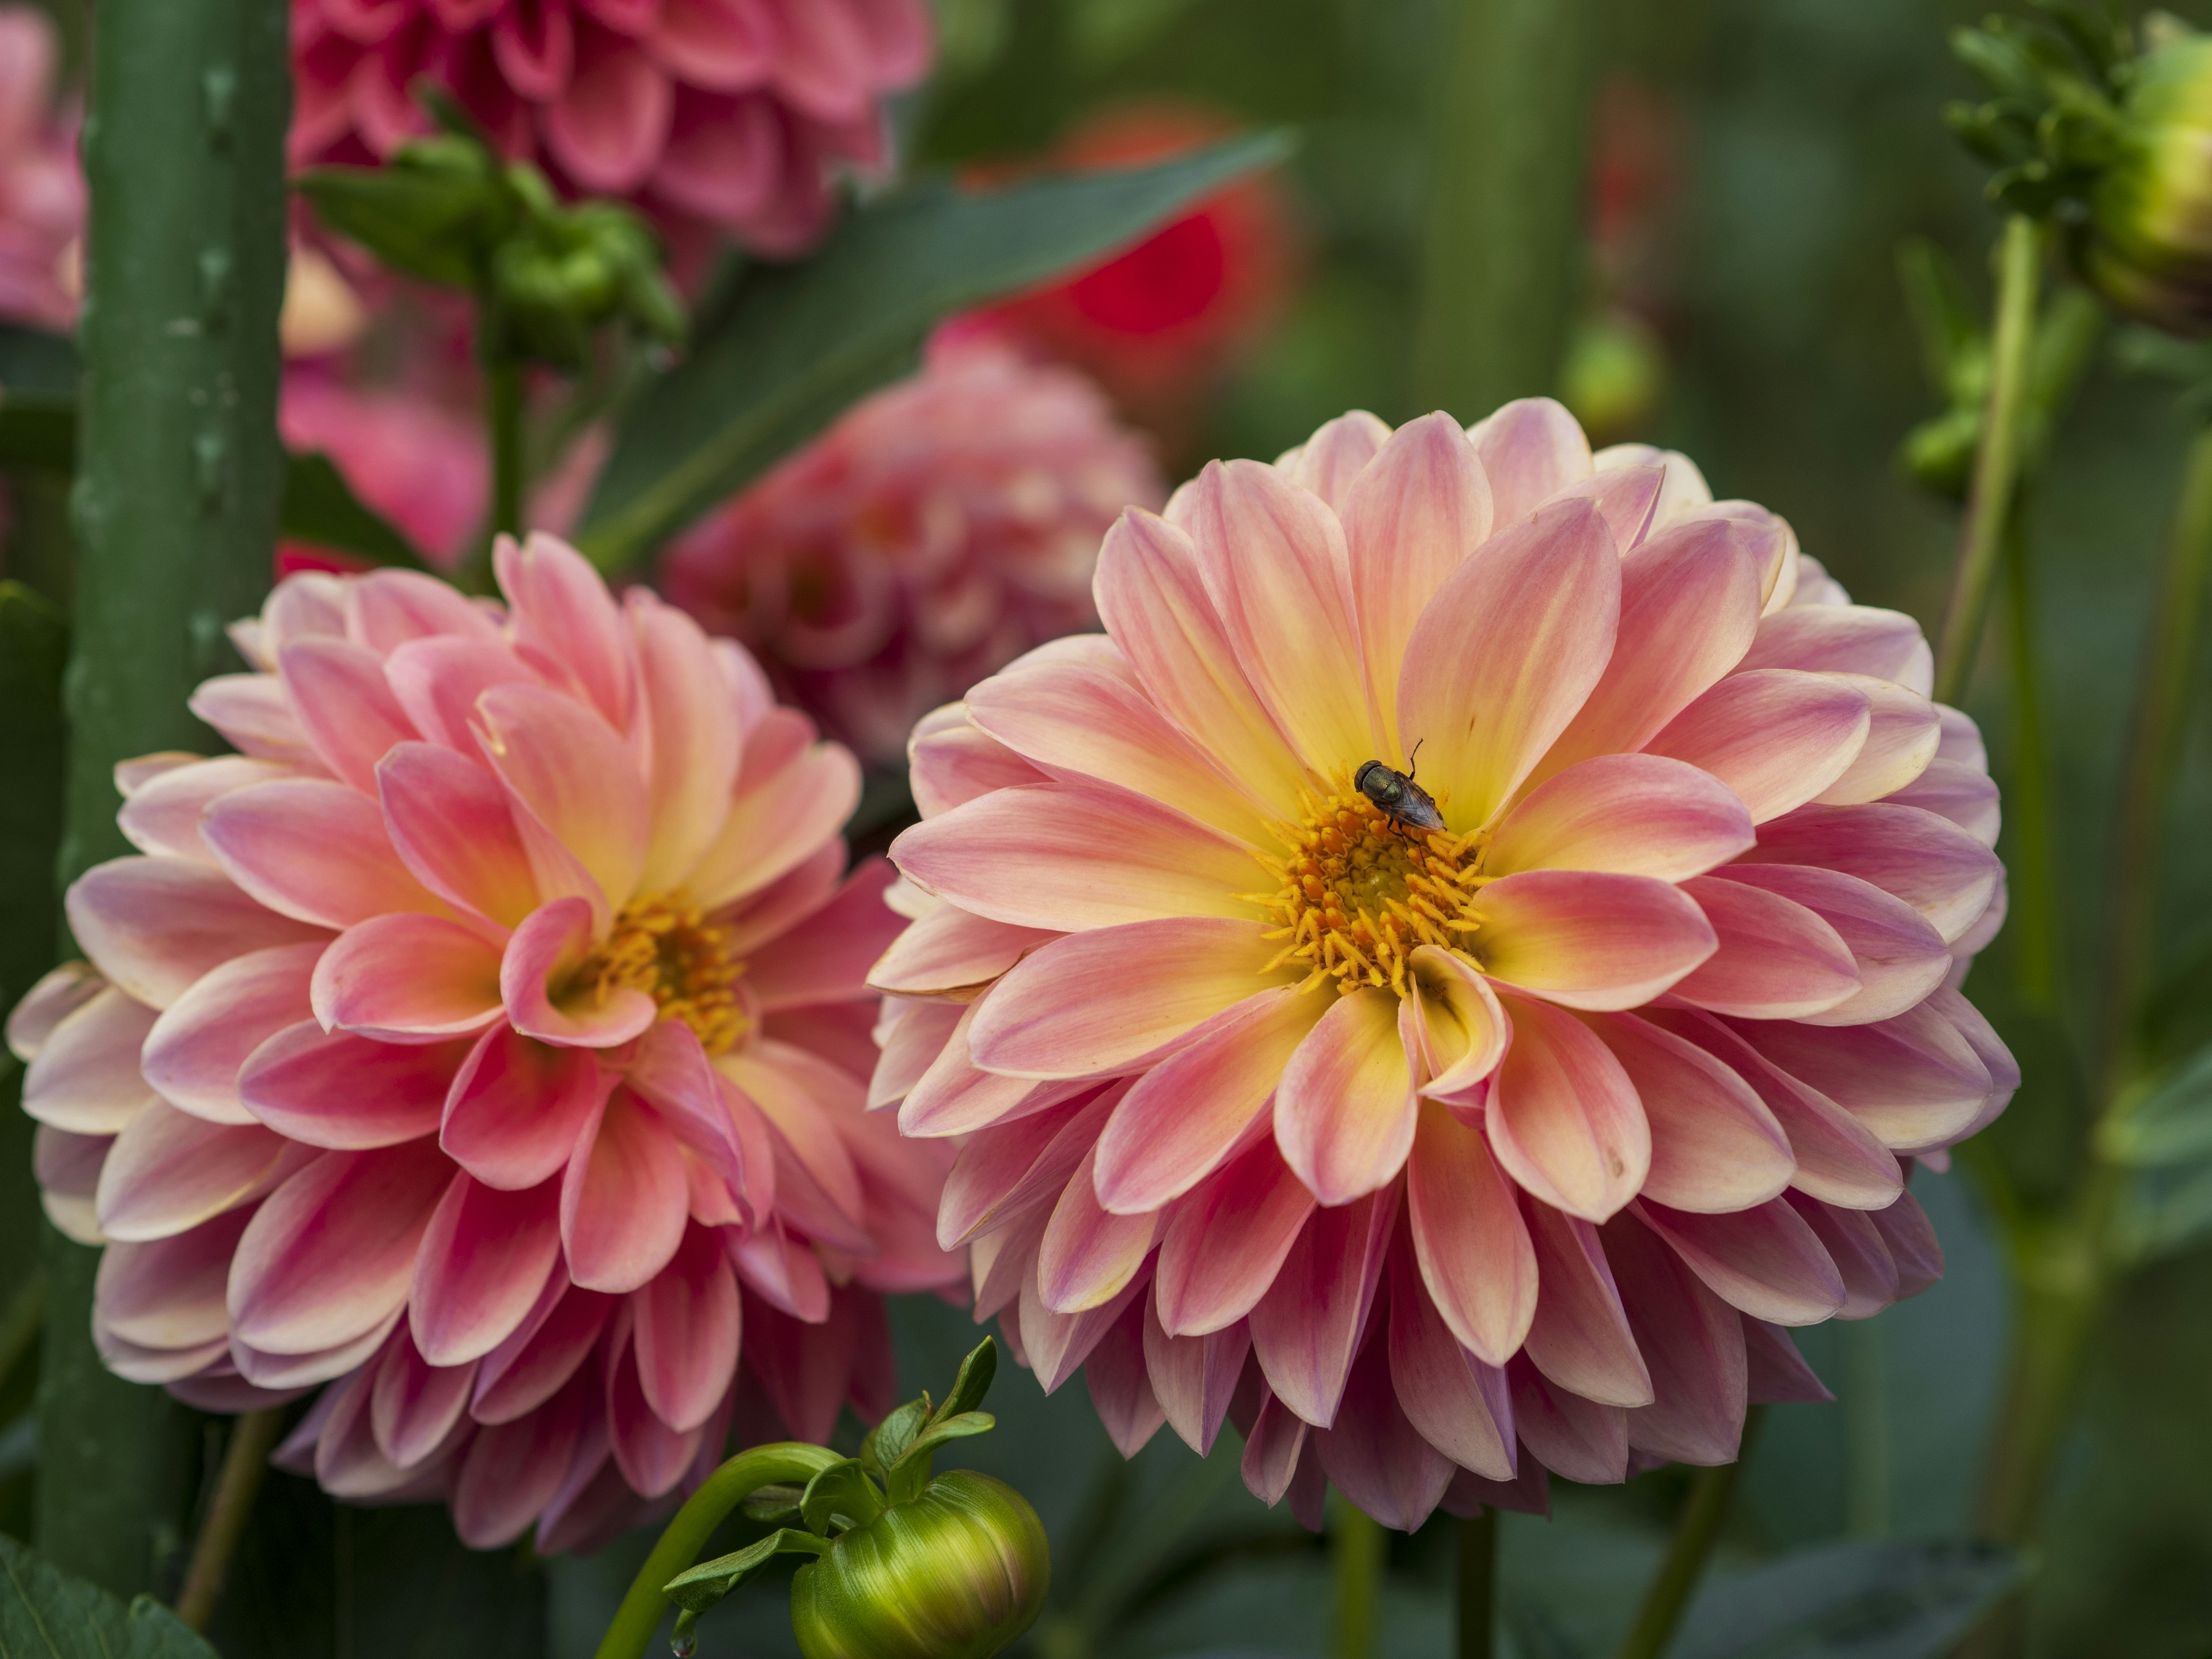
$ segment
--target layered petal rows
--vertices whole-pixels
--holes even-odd
[[[428,127],[412,88],[425,78],[450,90],[510,156],[533,158],[578,193],[637,198],[673,223],[710,225],[766,253],[796,253],[822,233],[832,214],[831,177],[837,167],[877,167],[885,160],[881,100],[924,75],[934,48],[928,8],[917,0],[292,0],[295,101],[289,143],[293,163],[382,158]]]
[[[580,555],[540,536],[496,550],[503,605],[474,601],[424,574],[294,575],[234,635],[253,671],[205,682],[192,706],[239,753],[152,756],[118,769],[124,831],[142,852],[91,869],[69,891],[70,921],[89,959],[48,976],[11,1018],[48,1213],[73,1237],[102,1245],[94,1336],[113,1370],[221,1410],[326,1388],[284,1454],[341,1497],[450,1501],[464,1539],[489,1547],[535,1528],[544,1551],[599,1540],[704,1478],[731,1432],[823,1439],[846,1398],[871,1416],[895,1403],[880,1294],[942,1285],[961,1271],[929,1231],[949,1153],[864,1112],[874,1000],[862,978],[896,928],[880,861],[848,872],[839,830],[858,796],[857,763],[774,698],[753,659],[640,590],[618,603]]]
[[[1715,501],[1686,458],[1631,447],[1595,454],[1564,410],[1530,399],[1466,430],[1440,414],[1393,431],[1364,414],[1334,420],[1274,465],[1212,464],[1156,515],[1132,510],[1108,534],[1094,590],[1107,632],[1043,646],[920,725],[910,748],[921,823],[892,847],[909,927],[872,970],[887,999],[872,1097],[912,1136],[958,1145],[938,1221],[941,1244],[970,1243],[977,1305],[1052,1389],[1086,1365],[1093,1399],[1125,1451],[1167,1423],[1200,1449],[1233,1418],[1253,1490],[1315,1515],[1325,1480],[1389,1525],[1414,1527],[1440,1503],[1540,1504],[1545,1472],[1606,1482],[1657,1460],[1731,1460],[1748,1401],[1821,1395],[1785,1328],[1869,1314],[1933,1282],[1941,1255],[1907,1179],[2003,1108],[2018,1072],[1957,985],[2002,917],[1995,792],[1972,723],[1929,701],[1929,651],[1910,617],[1851,604],[1773,514],[1747,502]]]

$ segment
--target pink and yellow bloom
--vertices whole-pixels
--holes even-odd
[[[331,1384],[287,1449],[336,1494],[367,1499],[449,1498],[464,1538],[489,1547],[536,1526],[543,1549],[594,1540],[682,1491],[719,1461],[732,1418],[822,1438],[848,1395],[869,1413],[894,1404],[879,1293],[940,1285],[959,1272],[929,1233],[945,1160],[863,1110],[875,1000],[861,981],[894,928],[880,863],[849,872],[839,829],[858,795],[857,763],[773,697],[752,659],[641,591],[617,601],[580,555],[545,537],[496,550],[503,605],[476,601],[416,573],[293,576],[234,635],[252,670],[206,681],[191,705],[239,753],[155,756],[119,768],[122,829],[142,852],[93,868],[69,890],[70,921],[88,959],[42,981],[11,1019],[49,1214],[76,1237],[102,1244],[94,1335],[114,1370],[223,1410]]]
[[[1158,516],[1128,512],[1106,538],[1095,588],[1106,632],[1042,647],[918,727],[911,752],[922,822],[893,846],[909,927],[871,975],[889,996],[872,1095],[912,1136],[957,1140],[938,1237],[971,1246],[977,1301],[1050,1388],[1087,1364],[1092,1398],[1125,1450],[1168,1423],[1201,1449],[1234,1415],[1252,1489],[1313,1512],[1325,1477],[1377,1519],[1410,1528],[1443,1502],[1540,1502],[1544,1471],[1605,1482],[1655,1460],[1731,1460],[1748,1401],[1819,1395],[1784,1328],[1871,1313],[1933,1281],[1941,1254],[1905,1182],[1912,1166],[1994,1116],[2018,1080],[2008,1054],[1955,986],[2002,915],[1996,795],[1971,723],[1929,701],[1929,651],[1909,617],[1850,604],[1770,512],[1711,496],[1685,458],[1629,447],[1595,455],[1565,411],[1537,399],[1508,405],[1470,431],[1437,414],[1398,429],[1347,415],[1275,464],[1212,464]],[[1442,827],[1387,813],[1359,779],[1368,761],[1415,776]]]
[[[920,374],[859,404],[824,434],[688,535],[672,552],[663,574],[669,596],[713,629],[745,641],[759,656],[782,694],[872,762],[896,762],[917,718],[1042,641],[1095,623],[1090,582],[1101,536],[1123,507],[1157,505],[1164,491],[1143,441],[1115,423],[1100,392],[1074,370],[1030,364],[988,339],[939,336]]]

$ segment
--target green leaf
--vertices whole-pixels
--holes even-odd
[[[848,1528],[869,1524],[883,1513],[884,1500],[856,1459],[844,1459],[823,1468],[808,1483],[799,1505],[804,1523],[816,1534],[826,1536],[834,1524]]]
[[[787,1485],[772,1485],[757,1489],[742,1501],[741,1509],[748,1518],[757,1522],[783,1523],[799,1519],[802,1488]]]
[[[827,1553],[829,1541],[809,1532],[784,1528],[744,1549],[695,1566],[667,1583],[663,1590],[678,1607],[694,1613],[708,1610],[750,1579],[762,1572],[780,1555],[793,1553],[817,1555]]]
[[[310,170],[297,179],[295,188],[312,203],[325,227],[364,246],[382,262],[435,285],[466,289],[476,284],[483,240],[483,223],[495,210],[496,182],[465,173],[404,167],[325,167]]]
[[[939,1420],[974,1412],[987,1395],[996,1374],[998,1349],[994,1339],[988,1338],[964,1358],[953,1387],[934,1415]]]
[[[871,1474],[879,1478],[903,1456],[932,1411],[927,1394],[895,1409],[865,1437],[859,1456],[863,1468]]]
[[[2172,1073],[2131,1111],[2103,1122],[2099,1135],[2100,1151],[2112,1161],[2136,1167],[2166,1166],[2212,1158],[2212,1044],[2206,1045]]]
[[[289,459],[282,510],[282,532],[288,538],[353,556],[379,565],[428,568],[423,557],[402,532],[361,501],[329,458],[321,453],[293,453]]]
[[[1995,1545],[1868,1540],[1822,1547],[1797,1553],[1763,1570],[1708,1585],[1692,1605],[1670,1659],[1939,1659],[2026,1576],[2021,1557]]]
[[[990,1431],[996,1425],[996,1419],[989,1413],[971,1412],[934,1419],[921,1431],[899,1462],[904,1463],[918,1456],[928,1455],[938,1446],[955,1439],[971,1437]]]
[[[216,1650],[163,1607],[142,1595],[128,1605],[112,1594],[67,1573],[24,1546],[0,1534],[0,1654],[9,1659],[217,1659]]]
[[[2191,1166],[2152,1169],[2140,1173],[2127,1192],[2118,1229],[2123,1256],[2140,1266],[2193,1249],[2212,1235],[2212,1163]]]
[[[804,264],[750,270],[721,316],[679,365],[648,386],[632,407],[587,508],[577,543],[604,570],[622,570],[819,429],[854,399],[908,370],[928,331],[945,317],[1097,259],[1236,177],[1279,161],[1290,149],[1286,135],[1267,133],[1237,139],[1150,167],[1042,177],[998,191],[969,191],[940,177],[924,179],[851,213],[821,252]]]

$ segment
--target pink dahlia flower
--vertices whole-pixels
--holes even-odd
[[[76,120],[74,111],[56,112],[54,82],[59,49],[52,23],[44,14],[29,6],[0,6],[0,318],[57,331],[72,326],[76,311],[76,246],[85,211],[84,190],[76,157]]]
[[[1411,1528],[1443,1501],[1540,1503],[1544,1471],[1607,1482],[1656,1460],[1732,1460],[1747,1401],[1820,1396],[1784,1328],[1869,1315],[1934,1280],[1938,1246],[1905,1183],[1914,1158],[1965,1136],[2002,1108],[2018,1073],[1955,983],[1996,921],[1996,798],[1971,724],[1929,701],[1929,652],[1910,617],[1849,604],[1771,513],[1710,496],[1686,459],[1636,448],[1593,454],[1565,411],[1546,400],[1511,404],[1470,431],[1437,414],[1395,431],[1355,413],[1275,464],[1212,464],[1158,516],[1127,513],[1105,541],[1095,588],[1107,632],[1047,645],[921,725],[911,748],[922,822],[893,846],[911,926],[871,975],[890,997],[872,1092],[915,1137],[960,1139],[938,1224],[947,1247],[971,1241],[977,1302],[1050,1389],[1085,1365],[1102,1416],[1126,1450],[1167,1422],[1201,1449],[1235,1414],[1252,1489],[1312,1512],[1326,1478],[1378,1520]]]
[[[447,88],[511,156],[532,158],[576,193],[636,198],[667,221],[716,227],[766,253],[794,253],[818,236],[832,216],[831,178],[839,167],[877,167],[885,160],[881,100],[924,76],[933,52],[929,9],[921,0],[292,0],[295,100],[290,146],[294,164],[385,157],[428,125],[410,89],[421,79]]]
[[[939,337],[920,374],[861,402],[821,437],[684,538],[670,554],[664,574],[668,594],[713,630],[744,640],[763,659],[783,694],[873,762],[896,762],[915,720],[1042,641],[1095,623],[1090,583],[1101,537],[1123,507],[1155,505],[1164,492],[1143,441],[1117,426],[1098,390],[1073,369],[1031,365],[988,339]]]
[[[573,550],[540,537],[496,551],[504,605],[474,601],[416,573],[294,576],[234,635],[253,670],[205,682],[191,703],[240,753],[156,756],[121,767],[122,828],[143,852],[89,870],[68,893],[70,922],[89,958],[42,981],[11,1018],[49,1214],[75,1237],[103,1244],[94,1334],[113,1370],[220,1410],[330,1386],[289,1449],[335,1494],[363,1498],[448,1498],[464,1538],[489,1547],[536,1526],[544,1549],[595,1540],[684,1489],[719,1459],[734,1412],[820,1438],[848,1395],[871,1412],[893,1404],[879,1293],[939,1286],[960,1273],[929,1231],[945,1159],[863,1110],[875,1000],[861,981],[895,929],[880,863],[848,873],[838,830],[858,795],[857,763],[772,697],[751,659],[641,591],[618,601]]]

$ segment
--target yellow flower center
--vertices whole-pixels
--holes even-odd
[[[1407,994],[1410,954],[1421,945],[1433,945],[1474,961],[1468,942],[1481,926],[1473,902],[1488,878],[1480,872],[1488,836],[1418,831],[1399,825],[1340,778],[1339,793],[1322,799],[1303,795],[1306,813],[1302,823],[1272,826],[1288,854],[1280,860],[1261,854],[1260,862],[1280,884],[1277,892],[1250,896],[1278,925],[1267,937],[1285,942],[1268,971],[1294,962],[1309,966],[1308,988],[1333,978],[1341,992],[1370,986]]]
[[[733,988],[745,965],[728,953],[729,929],[708,925],[702,914],[680,890],[632,902],[619,914],[610,935],[584,967],[576,987],[602,1005],[617,987],[640,991],[653,998],[662,1018],[678,1020],[690,1028],[709,1055],[728,1051],[744,1036],[749,1021]]]

